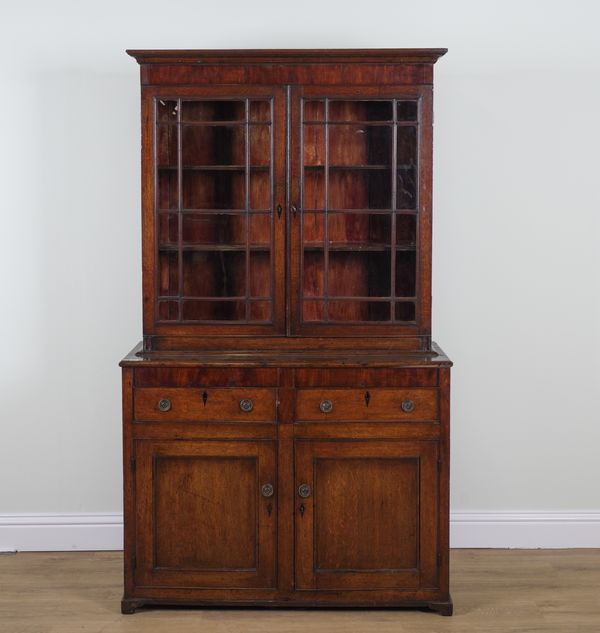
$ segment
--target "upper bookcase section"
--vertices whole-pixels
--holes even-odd
[[[255,50],[127,50],[128,54],[135,58],[141,66],[141,85],[183,85],[219,83],[286,84],[314,84],[317,77],[320,85],[348,84],[348,66],[354,66],[351,83],[355,85],[427,85],[433,83],[433,64],[448,51],[444,48],[425,48],[421,49],[303,49]]]

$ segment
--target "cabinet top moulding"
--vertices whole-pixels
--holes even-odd
[[[276,50],[126,50],[141,66],[141,86],[184,86],[220,84],[307,85],[313,84],[328,85],[414,85],[431,85],[433,81],[433,65],[439,57],[445,54],[447,49],[298,49]]]
[[[447,48],[420,48],[412,49],[406,48],[394,49],[382,48],[380,49],[282,49],[276,50],[258,49],[218,50],[191,50],[187,49],[177,50],[128,49],[126,52],[141,64],[171,64],[175,63],[212,64],[280,64],[351,63],[366,64],[373,63],[432,64],[447,52]]]

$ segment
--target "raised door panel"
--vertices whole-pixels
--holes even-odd
[[[284,332],[285,324],[284,288],[285,268],[285,217],[282,211],[285,201],[285,102],[282,88],[242,86],[208,86],[200,88],[180,88],[175,93],[164,88],[146,88],[143,93],[144,137],[144,260],[145,334],[235,333],[240,334]]]
[[[199,588],[271,588],[275,584],[276,510],[276,478],[275,443],[268,441],[246,441],[166,442],[138,441],[136,446],[137,554],[136,584],[151,586],[187,586]]]
[[[383,332],[400,335],[429,334],[430,254],[431,94],[428,88],[380,87],[340,88],[306,86],[295,89],[292,96],[291,148],[292,179],[291,183],[292,227],[291,301],[292,331],[305,334],[379,335]]]
[[[296,441],[295,455],[296,473],[296,585],[298,589],[360,590],[375,589],[423,589],[437,587],[437,519],[438,497],[437,462],[438,448],[436,442],[379,441],[303,441]]]

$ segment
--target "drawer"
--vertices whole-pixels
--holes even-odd
[[[186,421],[195,422],[214,421],[233,422],[256,421],[276,421],[276,390],[267,388],[225,388],[221,389],[167,388],[158,388],[135,388],[134,393],[134,419],[138,421]]]
[[[296,416],[297,421],[328,421],[335,420],[358,421],[409,421],[418,420],[429,421],[438,419],[438,390],[434,388],[420,388],[404,389],[384,388],[362,389],[328,388],[324,389],[299,389],[297,393]]]

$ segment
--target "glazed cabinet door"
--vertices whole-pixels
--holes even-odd
[[[285,102],[282,88],[259,86],[205,86],[198,88],[146,88],[143,93],[144,141],[143,179],[144,183],[144,325],[146,334],[265,334],[284,331],[285,223]]]
[[[292,272],[291,307],[293,331],[306,334],[333,335],[429,334],[430,313],[431,115],[431,90],[427,87],[367,87],[339,88],[307,86],[294,89],[292,103],[292,169],[291,198]]]
[[[167,441],[137,440],[136,445],[136,521],[137,543],[135,580],[137,585],[173,587],[218,588],[269,588],[274,586],[276,575],[276,451],[274,441]]]
[[[437,545],[438,472],[437,468],[438,448],[437,442],[388,440],[349,441],[339,440],[297,440],[295,444],[296,490],[295,506],[296,536],[296,588],[307,590],[425,589],[438,586]]]

